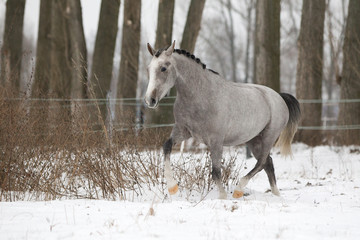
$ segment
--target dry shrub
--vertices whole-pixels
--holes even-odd
[[[109,130],[102,120],[100,129],[94,130],[94,123],[87,107],[88,104],[66,102],[30,101],[25,98],[15,99],[13,95],[0,88],[0,201],[29,200],[47,200],[63,198],[118,199],[128,199],[130,195],[140,195],[158,185],[165,195],[166,189],[163,175],[161,146],[170,133],[171,128],[157,128],[143,129],[136,131],[134,122],[126,122],[122,125],[127,131]],[[210,176],[210,161],[207,154],[200,158],[196,155],[191,155],[185,159],[174,162],[175,178],[179,180],[182,188],[203,193],[210,190],[214,185]],[[234,159],[224,164],[224,182],[228,183],[232,176],[229,169],[234,165]]]
[[[174,162],[173,166],[175,177],[178,181],[181,189],[185,189],[188,197],[194,192],[200,193],[203,197],[205,195],[215,188],[217,190],[211,175],[212,168],[211,167],[211,160],[210,155],[208,151],[203,151],[195,154],[191,153],[186,154],[178,159],[178,161]],[[233,151],[232,149],[231,154],[226,154],[227,156],[222,159],[222,181],[226,188],[239,184],[239,176],[244,174],[241,170],[243,166],[242,166],[245,160],[245,156],[244,152],[240,151]]]
[[[105,131],[100,130],[94,131],[92,122],[86,107],[82,104],[71,104],[71,102],[29,101],[25,98],[15,98],[13,94],[1,88],[0,93],[0,200],[10,201],[20,199],[52,199],[64,197],[101,198],[113,199],[126,198],[126,191],[132,191],[141,195],[141,186],[157,183],[160,173],[159,156],[153,156],[157,152],[145,150],[158,146],[163,133],[143,130],[138,132],[132,129],[133,123],[128,131],[113,131],[113,135],[109,138],[108,129],[104,126]]]

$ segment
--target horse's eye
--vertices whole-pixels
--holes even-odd
[[[162,67],[161,70],[161,72],[165,72],[167,69],[164,67]]]

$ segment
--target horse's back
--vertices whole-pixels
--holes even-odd
[[[288,120],[288,110],[286,105],[281,96],[272,89],[262,85],[252,84],[241,84],[231,83],[228,90],[232,95],[229,101],[230,106],[228,110],[230,117],[226,136],[224,140],[225,145],[234,145],[243,143],[250,140],[262,132],[266,128],[272,128],[274,132],[280,133],[285,126]]]

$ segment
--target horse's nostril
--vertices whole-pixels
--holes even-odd
[[[153,98],[151,98],[151,105],[155,105],[156,104],[156,100]]]

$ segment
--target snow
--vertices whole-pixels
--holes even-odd
[[[284,159],[274,152],[273,157],[281,197],[277,197],[268,192],[269,186],[265,172],[261,172],[250,181],[243,198],[234,199],[230,196],[234,186],[232,181],[226,188],[228,195],[228,200],[217,200],[217,189],[202,193],[181,188],[179,193],[170,197],[157,186],[140,196],[116,201],[77,199],[73,200],[6,202],[0,202],[0,239],[197,239],[360,239],[360,147],[336,147],[324,146],[313,148],[300,144],[293,145],[294,159]],[[225,150],[225,156],[235,156],[241,163],[240,175],[247,172],[255,162],[254,158],[242,163],[244,156],[234,153],[234,149]],[[193,159],[205,154],[190,154]],[[180,154],[175,154],[173,159],[180,159]]]

